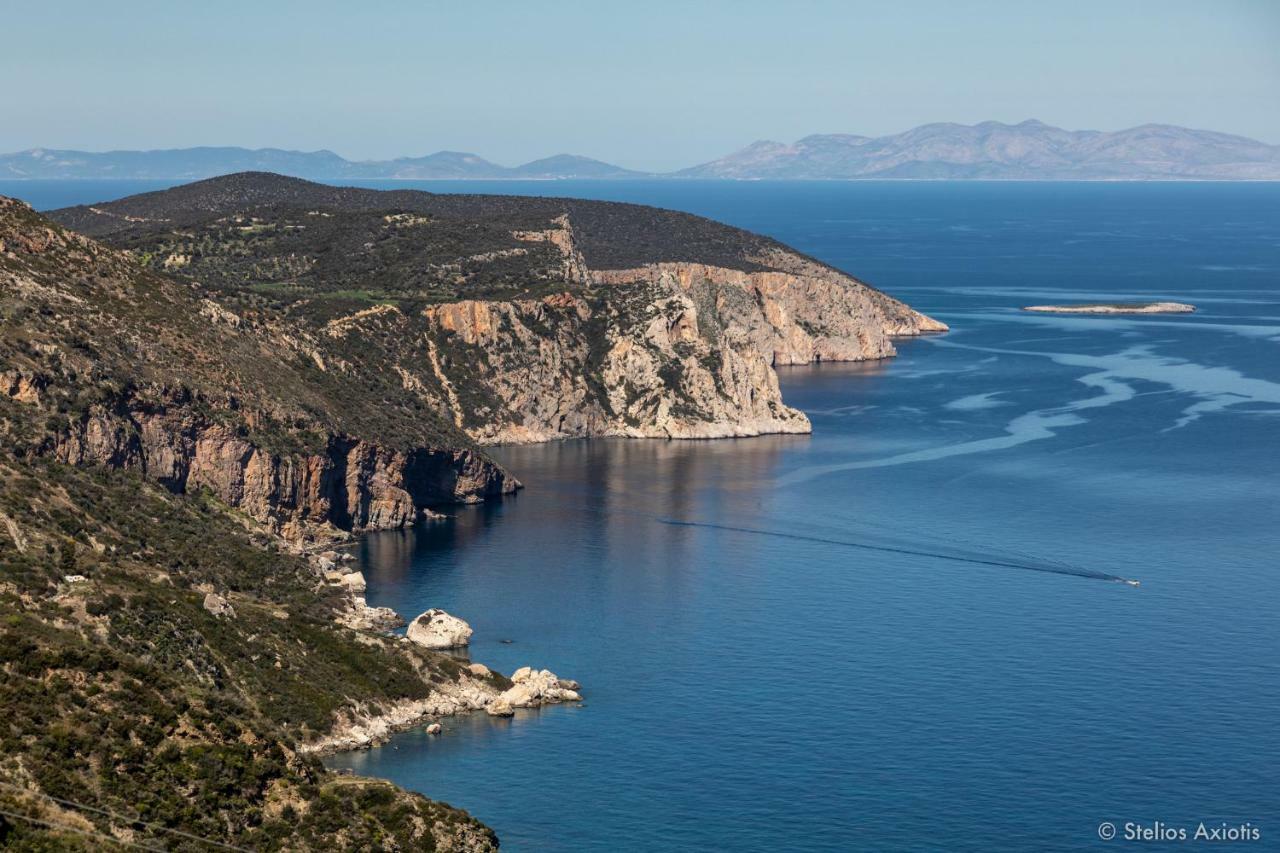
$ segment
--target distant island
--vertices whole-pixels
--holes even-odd
[[[534,180],[719,179],[742,180],[1074,180],[1097,181],[1175,180],[1280,180],[1280,146],[1228,134],[1152,123],[1116,132],[1063,130],[1033,119],[1012,125],[990,120],[977,124],[933,123],[881,138],[844,134],[812,135],[791,143],[762,140],[721,158],[673,172],[659,173],[632,170],[580,155],[560,154],[508,168],[471,153],[450,151],[379,161],[352,161],[326,150],[307,152],[269,148],[211,147],[140,151],[93,152],[39,148],[0,155],[0,179],[124,179],[191,180],[244,171],[265,171],[314,180]]]
[[[1148,302],[1146,303],[1098,303],[1071,305],[1040,305],[1023,307],[1024,311],[1047,313],[1080,314],[1158,314],[1191,313],[1197,310],[1192,304],[1173,302]]]

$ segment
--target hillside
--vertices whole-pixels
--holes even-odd
[[[411,358],[416,342],[382,341],[351,354],[352,370],[326,370],[326,360],[339,361],[341,352],[276,316],[241,317],[191,286],[147,270],[145,263],[58,228],[15,201],[4,202],[7,288],[0,370],[13,396],[23,395],[55,417],[37,450],[71,462],[106,462],[139,470],[181,492],[204,486],[294,538],[331,525],[352,529],[411,523],[429,503],[479,499],[517,488],[516,481],[481,455],[428,395],[408,392],[396,376],[358,368],[395,348]]]
[[[301,541],[332,538],[337,529],[404,523],[427,497],[395,485],[395,452],[333,429],[372,430],[392,440],[431,439],[449,448],[418,448],[419,483],[436,502],[499,492],[510,480],[448,427],[398,421],[332,423],[326,387],[304,372],[294,344],[266,327],[250,328],[185,285],[148,272],[128,256],[61,229],[14,200],[0,199],[0,618],[0,701],[7,713],[0,731],[0,840],[16,849],[101,849],[103,837],[152,849],[208,849],[193,837],[255,849],[488,849],[493,833],[463,813],[376,781],[330,775],[303,748],[348,720],[413,701],[446,707],[473,683],[453,660],[390,641],[374,631],[378,617],[327,571],[333,563],[302,551]],[[355,458],[367,463],[365,474],[333,468]],[[477,474],[473,492],[460,488],[466,470]]]

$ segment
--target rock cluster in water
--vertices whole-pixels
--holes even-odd
[[[530,667],[521,667],[511,676],[513,686],[497,696],[486,708],[488,714],[495,716],[512,716],[517,708],[537,707],[541,705],[580,700],[579,683],[569,679],[561,679],[549,670],[535,670]]]

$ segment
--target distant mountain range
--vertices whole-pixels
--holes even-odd
[[[814,135],[791,144],[762,141],[720,159],[678,173],[693,178],[776,179],[964,179],[1081,180],[1218,179],[1243,180],[1280,180],[1280,147],[1237,136],[1165,125],[1145,125],[1117,132],[1067,131],[1031,119],[1014,126],[992,121],[971,126],[945,123],[925,125],[900,134],[876,138],[847,135]]]
[[[315,180],[370,179],[473,180],[532,179],[614,179],[650,177],[644,173],[632,171],[585,157],[561,154],[513,167],[503,167],[471,153],[443,151],[423,156],[381,161],[349,161],[328,150],[309,152],[274,149],[248,149],[236,147],[199,147],[195,148],[140,151],[85,152],[72,150],[34,149],[0,156],[0,179],[169,179],[192,180],[247,171],[268,172]]]
[[[118,178],[191,180],[241,171],[266,171],[316,180],[391,179],[445,180],[686,178],[690,179],[783,180],[927,179],[1052,180],[1280,180],[1280,147],[1235,135],[1152,124],[1115,132],[1069,131],[1032,120],[1013,125],[990,121],[972,126],[937,122],[885,137],[832,134],[810,136],[790,144],[762,140],[720,159],[675,172],[659,174],[631,170],[582,156],[562,154],[507,168],[470,153],[444,151],[424,156],[382,161],[349,161],[330,151],[307,152],[223,147],[93,153],[67,150],[36,149],[0,156],[0,179]]]

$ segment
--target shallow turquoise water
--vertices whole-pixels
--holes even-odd
[[[409,615],[442,606],[476,627],[472,657],[508,671],[530,663],[583,681],[586,705],[447,721],[443,738],[407,732],[382,749],[334,758],[333,764],[388,778],[473,811],[514,850],[894,849],[1060,850],[1134,846],[1097,840],[1099,822],[1259,827],[1264,850],[1280,845],[1280,626],[1280,187],[1263,185],[552,183],[487,188],[619,198],[688,209],[768,233],[859,275],[953,325],[951,335],[902,343],[899,359],[875,364],[781,369],[785,399],[811,414],[814,435],[700,443],[585,441],[495,451],[528,486],[520,495],[415,532],[378,534],[360,546],[372,600]],[[1197,303],[1195,316],[1090,318],[1025,315],[1017,307],[1036,302],[1160,298]],[[1140,579],[1136,589],[1098,575]]]

